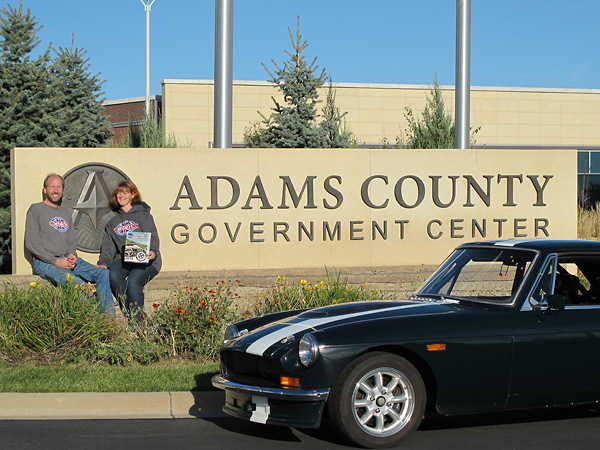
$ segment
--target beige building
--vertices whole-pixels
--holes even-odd
[[[562,147],[575,148],[600,147],[600,90],[487,87],[471,87],[471,127],[482,127],[476,136],[477,146],[492,146],[497,148],[518,147]],[[407,127],[405,108],[410,107],[416,115],[423,111],[431,86],[420,85],[335,83],[336,102],[341,112],[346,112],[346,124],[356,137],[358,143],[370,145],[395,144],[397,137],[402,136]],[[166,130],[176,136],[179,141],[200,148],[210,147],[213,140],[213,114],[214,86],[212,80],[180,80],[166,79],[162,81],[163,117]],[[257,81],[235,81],[233,88],[233,143],[242,143],[245,128],[261,119],[258,111],[268,117],[274,104],[272,98],[280,100],[281,95],[272,83]],[[447,109],[454,115],[454,86],[442,86]],[[324,88],[319,97],[324,100],[326,94]]]
[[[600,89],[570,89],[491,87],[471,87],[470,119],[472,129],[480,128],[475,137],[476,148],[517,149],[567,149],[578,152],[578,186],[580,203],[590,205],[600,202]],[[335,83],[337,105],[341,112],[347,112],[345,119],[347,127],[352,131],[358,143],[371,147],[384,147],[396,144],[403,136],[407,128],[405,114],[407,106],[419,117],[432,87],[424,85]],[[182,80],[164,79],[163,84],[163,118],[165,129],[182,143],[192,147],[205,148],[212,146],[214,129],[213,114],[214,89],[213,80]],[[233,147],[242,146],[244,129],[261,120],[260,112],[268,118],[274,105],[272,97],[281,101],[281,95],[272,83],[264,81],[235,81],[233,88],[233,114],[232,135]],[[454,115],[454,86],[441,86],[448,112]],[[325,88],[319,98],[325,99]]]

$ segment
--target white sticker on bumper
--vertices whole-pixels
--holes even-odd
[[[270,407],[268,404],[268,399],[264,397],[256,396],[252,396],[252,402],[255,406],[256,409],[253,412],[250,418],[250,421],[259,423],[266,424],[268,418],[270,413]]]

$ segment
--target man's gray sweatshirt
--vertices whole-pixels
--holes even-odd
[[[53,265],[59,257],[70,254],[76,255],[76,233],[72,225],[72,211],[62,206],[54,207],[42,202],[31,205],[26,216],[25,239],[25,246],[32,254],[36,258],[42,261]]]

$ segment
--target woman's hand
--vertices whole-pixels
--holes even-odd
[[[156,255],[154,251],[150,250],[148,253],[148,260],[152,260],[155,259]]]

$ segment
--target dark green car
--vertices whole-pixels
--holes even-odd
[[[374,448],[395,446],[418,427],[427,407],[448,415],[600,402],[600,241],[515,240],[472,243],[459,246],[411,298],[401,301],[352,303],[307,310],[293,311],[254,318],[229,326],[221,353],[221,374],[213,377],[213,385],[226,391],[225,413],[259,423],[302,428],[319,427],[325,413],[340,434],[353,444]]]

